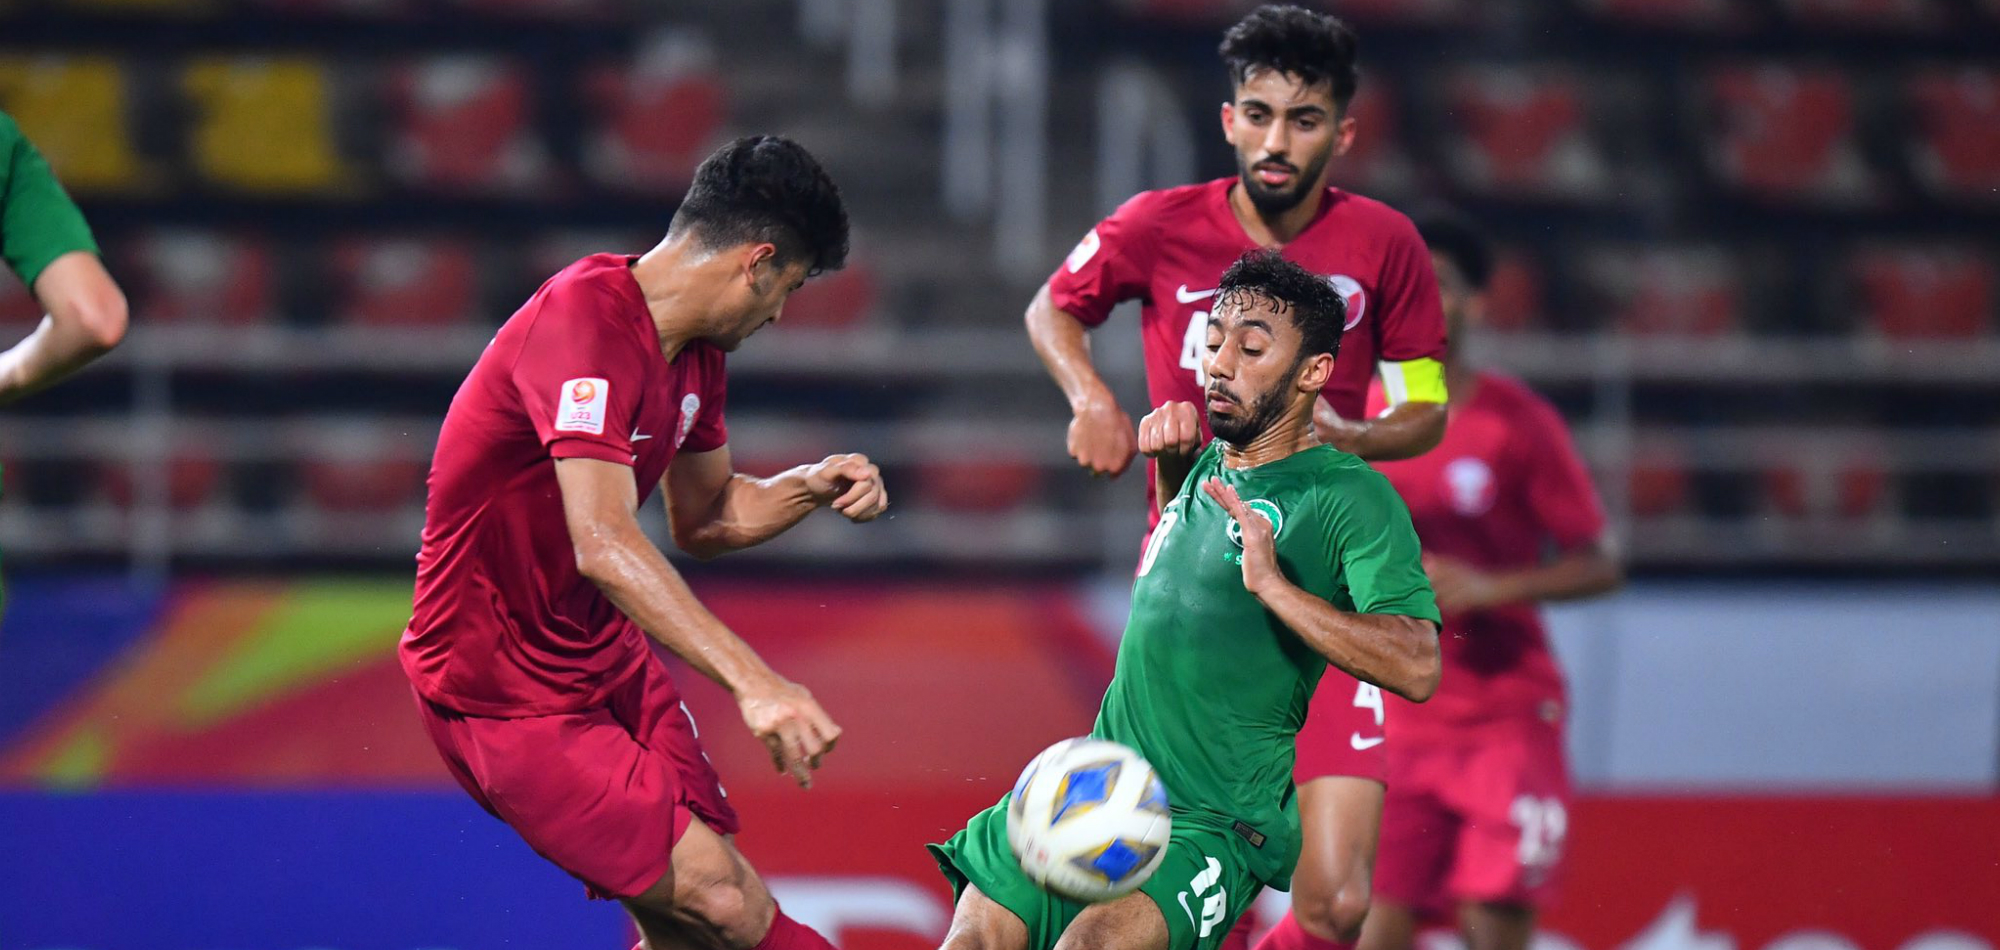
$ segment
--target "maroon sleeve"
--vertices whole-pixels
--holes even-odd
[[[681,450],[696,453],[713,451],[725,445],[728,439],[725,412],[727,390],[724,355],[718,349],[704,354],[702,403],[686,438],[681,445]]]
[[[1446,345],[1446,333],[1437,283],[1427,246],[1409,219],[1392,211],[1383,236],[1384,256],[1378,289],[1379,360],[1394,363],[1423,358],[1442,359]]]
[[[586,284],[571,283],[548,287],[510,375],[538,437],[553,458],[590,458],[627,465],[633,462],[630,438],[645,378],[642,352],[634,335],[618,321],[613,298]]]
[[[1117,304],[1128,299],[1144,299],[1148,292],[1148,277],[1156,244],[1151,235],[1152,223],[1147,192],[1127,201],[1083,237],[1047,282],[1053,305],[1091,327],[1103,323]]]
[[[1591,477],[1575,448],[1566,425],[1554,408],[1537,397],[1525,392],[1524,406],[1517,416],[1521,438],[1521,460],[1527,506],[1539,528],[1562,550],[1573,550],[1595,543],[1605,531],[1606,519]]]

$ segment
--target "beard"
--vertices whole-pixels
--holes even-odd
[[[1297,207],[1319,184],[1323,172],[1331,156],[1323,155],[1303,170],[1287,162],[1283,163],[1294,172],[1294,183],[1288,188],[1275,188],[1266,185],[1254,175],[1254,165],[1247,164],[1239,153],[1239,178],[1250,201],[1260,214],[1269,217],[1278,215]]]
[[[1221,416],[1211,410],[1206,414],[1211,430],[1217,438],[1239,448],[1248,444],[1268,430],[1284,412],[1286,405],[1284,388],[1280,387],[1259,395],[1246,412],[1230,416]],[[1234,394],[1223,392],[1226,397],[1234,398]],[[1239,401],[1238,408],[1246,408]],[[1210,393],[1221,391],[1211,388]]]

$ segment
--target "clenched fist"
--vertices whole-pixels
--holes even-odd
[[[1138,426],[1138,448],[1141,453],[1152,458],[1191,456],[1198,454],[1203,445],[1200,410],[1192,403],[1181,401],[1169,401],[1144,417]]]

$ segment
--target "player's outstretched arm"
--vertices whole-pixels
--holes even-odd
[[[659,549],[644,534],[637,519],[637,495],[630,467],[588,458],[568,458],[555,461],[567,525],[580,573],[599,587],[612,602],[644,631],[698,671],[733,692],[747,725],[770,749],[775,766],[809,787],[811,773],[842,733],[805,688],[776,674],[759,656],[700,603]]]
[[[1447,405],[1442,402],[1403,402],[1374,419],[1356,420],[1343,419],[1325,400],[1316,402],[1314,423],[1317,435],[1323,442],[1367,460],[1390,461],[1412,458],[1429,451],[1441,442],[1447,421]]]
[[[1049,373],[1063,391],[1074,414],[1067,433],[1067,452],[1083,467],[1095,475],[1115,477],[1123,473],[1133,461],[1135,451],[1133,422],[1093,367],[1087,326],[1073,315],[1055,307],[1046,283],[1031,301],[1024,316],[1031,342]]]
[[[1241,501],[1234,489],[1213,478],[1203,485],[1204,490],[1228,511],[1241,527],[1244,586],[1305,642],[1335,666],[1357,678],[1417,702],[1427,700],[1435,691],[1442,674],[1436,627],[1429,621],[1412,616],[1347,612],[1289,582],[1277,563],[1272,524]]]
[[[670,526],[677,547],[692,556],[707,559],[762,543],[787,530],[819,507],[829,507],[856,523],[870,521],[885,511],[889,500],[878,469],[862,454],[833,455],[817,463],[799,466],[765,479],[734,472],[730,451],[726,445],[712,451],[677,455],[663,480]]]
[[[0,405],[10,403],[67,377],[115,347],[124,338],[128,323],[127,301],[94,252],[75,251],[57,258],[37,275],[32,291],[48,313],[30,336],[0,354]]]

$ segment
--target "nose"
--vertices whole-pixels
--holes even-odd
[[[1233,375],[1235,360],[1232,346],[1225,342],[1215,353],[1207,357],[1206,364],[1204,371],[1209,379],[1232,379]]]
[[[1262,145],[1267,157],[1274,158],[1283,158],[1288,154],[1289,140],[1289,123],[1281,120],[1273,120],[1268,127]]]

